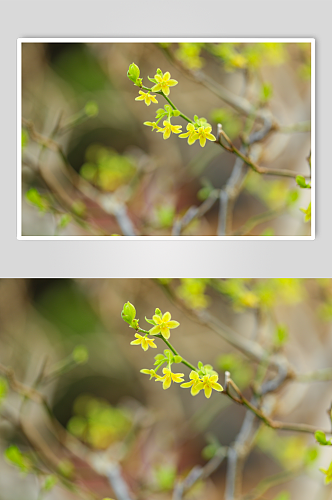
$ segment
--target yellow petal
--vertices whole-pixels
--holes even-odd
[[[150,97],[152,102],[157,103],[158,103],[157,99],[155,98],[156,97],[151,95]]]
[[[169,138],[171,134],[171,132],[170,128],[166,128],[166,129],[163,134],[163,139],[165,140]]]
[[[163,389],[165,390],[169,388],[171,384],[172,381],[170,376],[168,376],[168,378],[167,376],[163,382]]]
[[[164,85],[162,89],[164,94],[167,96],[169,95],[170,91],[168,86],[166,85]]]
[[[210,126],[208,126],[204,128],[204,132],[206,136],[212,131],[212,127]]]
[[[168,321],[167,323],[167,327],[170,329],[174,329],[178,327],[180,324],[179,322],[172,320],[173,321]]]
[[[212,383],[211,385],[213,389],[219,392],[222,392],[223,391],[223,387],[218,383]]]
[[[188,133],[183,133],[180,135],[179,136],[180,138],[184,138],[189,137],[190,133],[191,132],[186,132]]]
[[[163,81],[165,82],[169,80],[171,75],[170,74],[169,72],[166,72],[163,77]]]
[[[204,147],[206,143],[206,138],[201,136],[199,139],[201,147]]]
[[[211,141],[216,141],[216,137],[212,134],[206,134],[206,138],[210,140]]]
[[[154,92],[157,92],[161,90],[161,84],[159,83],[155,85],[154,85],[151,90]]]
[[[159,325],[161,324],[162,320],[159,315],[153,315],[152,320],[153,318],[153,321]]]
[[[198,386],[200,385],[198,384],[194,384],[191,389],[191,393],[193,397],[194,396],[198,394],[202,388]]]
[[[218,375],[214,375],[210,376],[210,382],[214,383],[218,381]]]
[[[168,312],[166,312],[162,317],[162,322],[166,322],[165,323],[170,321],[171,317],[171,314]]]
[[[193,381],[189,381],[191,382],[187,382],[180,385],[180,387],[184,388],[188,388],[192,386],[193,385]]]
[[[212,392],[212,388],[210,386],[206,385],[204,389],[205,394],[206,398],[210,398]]]
[[[163,79],[159,74],[156,74],[154,77],[155,80],[160,83],[164,80]]]
[[[174,86],[178,84],[178,81],[174,80],[175,79],[171,79],[167,81],[167,85],[170,86]]]
[[[187,141],[189,145],[195,144],[194,143],[198,138],[198,134],[194,134],[196,133],[192,134],[191,134],[188,139],[188,141]]]
[[[148,350],[148,346],[149,347],[147,342],[146,339],[143,338],[142,343],[141,341],[142,348],[144,351]]]
[[[163,337],[167,340],[170,336],[170,331],[169,329],[165,327],[161,327],[161,333]]]
[[[145,96],[141,95],[143,96],[136,97],[135,99],[136,101],[140,101],[145,99]]]
[[[149,344],[149,346],[153,348],[157,348],[157,346],[155,344],[153,339],[146,339],[148,344]]]
[[[132,345],[140,345],[141,343],[141,339],[137,339],[139,340],[135,340],[129,343]]]
[[[149,331],[150,335],[155,335],[159,334],[161,330],[160,329],[160,325],[156,325],[150,330]]]

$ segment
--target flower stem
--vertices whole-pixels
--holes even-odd
[[[164,97],[173,109],[173,110],[180,111],[168,97],[161,91],[160,91],[155,92],[155,93]],[[188,117],[184,114],[180,112],[180,114],[179,116],[183,118],[185,120],[190,123],[193,123],[193,121]],[[152,89],[144,86],[141,87],[143,90],[150,91],[151,93]]]

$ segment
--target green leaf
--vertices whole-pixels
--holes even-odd
[[[300,208],[300,209],[305,215],[305,222],[307,222],[311,220],[311,202],[310,202],[307,208],[308,209]]]
[[[288,331],[288,329],[286,325],[278,325],[277,329],[275,333],[274,340],[275,345],[280,346],[284,345],[287,341],[289,336]]]
[[[273,94],[273,88],[271,83],[266,82],[264,83],[263,84],[260,93],[260,98],[263,103],[264,103],[268,102],[271,98]]]
[[[33,205],[37,207],[41,212],[46,212],[50,206],[48,200],[38,192],[38,190],[34,188],[30,188],[26,193],[25,196],[27,200],[28,201]]]
[[[153,83],[157,84],[157,82],[154,78],[150,78],[149,76],[146,78],[149,78],[147,79]]]
[[[17,446],[13,445],[11,445],[5,450],[4,455],[5,458],[8,462],[17,467],[24,473],[28,472],[31,468],[31,464],[29,461],[26,456],[24,456]]]
[[[298,185],[302,188],[311,188],[311,185],[306,183],[306,181],[304,177],[300,175],[299,174],[296,178],[296,181]]]
[[[50,476],[47,476],[42,487],[45,492],[51,491],[57,483],[58,481],[57,477],[53,475],[48,475]]]
[[[318,443],[322,445],[329,445],[331,444],[330,441],[328,441],[324,432],[319,430],[315,432],[315,438]]]
[[[67,226],[70,222],[72,220],[72,216],[69,214],[63,214],[60,219],[58,226],[63,229],[67,227]]]
[[[128,302],[124,304],[121,314],[122,319],[130,325],[131,325],[136,315],[136,310],[134,306],[128,301]]]
[[[150,324],[155,326],[157,324],[151,319],[149,319],[145,317],[145,321]]]
[[[127,77],[134,83],[136,83],[138,78],[139,78],[140,72],[139,67],[134,63],[133,63],[131,64],[130,65],[127,73]]]

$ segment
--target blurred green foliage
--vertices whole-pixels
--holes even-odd
[[[82,166],[79,173],[87,180],[91,182],[104,191],[113,191],[120,187],[121,185],[128,184],[135,174],[137,169],[134,159],[128,155],[119,155],[114,149],[105,147],[99,144],[92,144],[87,148],[85,156],[86,161]]]
[[[73,410],[74,416],[68,421],[68,430],[75,436],[79,438],[88,445],[98,449],[106,449],[114,442],[123,440],[130,430],[132,423],[132,417],[127,409],[119,407],[114,407],[105,400],[96,398],[89,394],[85,394],[78,397],[74,403]]]

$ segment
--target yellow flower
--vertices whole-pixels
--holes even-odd
[[[152,122],[147,121],[143,123],[143,124],[147,126],[151,126],[152,127],[152,131],[156,129],[158,131],[162,131],[162,128],[158,126],[156,122]]]
[[[215,135],[211,134],[212,128],[209,124],[207,127],[202,126],[198,128],[197,132],[198,134],[197,138],[199,139],[201,147],[204,147],[206,143],[206,139],[210,140],[211,141],[216,141]]]
[[[191,123],[189,123],[186,128],[188,132],[179,135],[180,138],[184,138],[188,137],[188,141],[187,141],[189,145],[192,145],[199,137],[197,130],[193,124]]]
[[[150,375],[150,381],[153,378],[163,378],[161,377],[160,376],[156,374],[155,370],[151,369],[141,369],[140,371],[141,373]]]
[[[142,95],[134,99],[138,101],[143,100],[144,100],[146,105],[148,106],[152,103],[151,102],[155,103],[159,103],[158,102],[155,97],[155,96],[149,93],[146,93],[140,90],[138,93]]]
[[[177,85],[178,83],[175,79],[170,79],[170,75],[171,76],[169,72],[167,72],[163,75],[155,74],[154,78],[157,82],[157,83],[151,90],[155,92],[161,91],[167,96],[169,95],[170,91],[169,87]]]
[[[154,315],[152,319],[157,324],[149,331],[150,335],[156,335],[160,333],[167,340],[170,336],[170,329],[173,329],[178,327],[179,326],[179,322],[175,321],[171,321],[171,315],[168,311],[161,317],[158,315]]]
[[[200,382],[198,382],[196,386],[196,390],[199,392],[200,390],[204,389],[205,395],[208,398],[210,398],[213,389],[219,392],[223,391],[223,387],[218,383],[217,384],[218,378],[218,376],[219,375],[215,374],[210,376],[208,375],[204,375]]]
[[[199,388],[198,385],[201,381],[201,380],[197,372],[192,370],[189,376],[191,380],[190,382],[187,382],[183,384],[181,384],[181,387],[186,388],[192,387],[191,388],[191,393],[193,396],[197,395],[202,388],[203,387]]]
[[[165,140],[169,138],[172,132],[176,134],[179,134],[181,131],[182,126],[180,125],[173,125],[170,123],[171,122],[166,120],[163,122],[164,128],[160,128],[157,132],[161,132],[163,133],[163,137]]]
[[[141,345],[142,348],[145,352],[149,347],[156,348],[158,347],[154,344],[155,340],[153,339],[151,339],[146,336],[142,336],[137,333],[136,332],[135,337],[138,339],[133,341],[129,344],[134,345]]]
[[[182,373],[172,373],[171,369],[165,368],[163,370],[164,375],[163,377],[159,377],[155,380],[158,381],[163,382],[163,389],[165,390],[169,388],[172,382],[172,381],[176,383],[180,383],[184,381],[183,376],[185,375]]]

